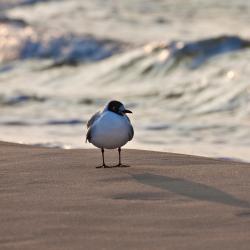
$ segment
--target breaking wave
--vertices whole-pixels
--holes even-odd
[[[92,62],[102,60],[115,54],[122,50],[123,44],[118,42],[107,39],[97,39],[88,35],[84,36],[73,34],[52,33],[40,31],[36,31],[24,21],[20,19],[14,19],[4,16],[0,16],[0,63],[9,62],[14,60],[35,59],[51,59],[53,62],[53,66],[71,65],[75,66],[79,63]]]

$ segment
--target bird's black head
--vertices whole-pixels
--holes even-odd
[[[115,100],[113,100],[109,102],[107,106],[107,110],[115,113],[122,116],[126,114],[127,113],[133,113],[129,110],[125,109],[124,105],[120,102]]]

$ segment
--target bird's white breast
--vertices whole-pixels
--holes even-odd
[[[128,117],[118,115],[113,112],[107,111],[106,110],[94,123],[91,132],[91,143],[97,147],[101,148],[112,149],[113,149],[121,147],[127,143],[129,139],[129,136],[130,124],[127,118]]]

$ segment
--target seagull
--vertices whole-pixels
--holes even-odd
[[[133,127],[131,124],[130,120],[126,114],[133,112],[125,108],[121,102],[114,100],[107,103],[102,112],[98,112],[93,115],[87,123],[87,128],[86,141],[91,143],[95,146],[101,149],[102,155],[102,165],[96,168],[106,168],[110,167],[105,164],[104,155],[104,149],[118,149],[119,157],[119,163],[115,167],[124,166],[121,162],[121,147],[125,145],[129,141],[133,139],[134,133]]]

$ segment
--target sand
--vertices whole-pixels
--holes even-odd
[[[0,249],[26,249],[47,249],[69,250],[76,249],[141,249],[145,250],[178,249],[228,249],[250,249],[250,164],[226,161],[193,156],[148,151],[128,150],[123,150],[123,162],[131,166],[124,168],[96,169],[101,159],[99,150],[85,149],[68,150],[43,148],[0,142]],[[117,158],[116,151],[108,151],[107,156],[107,162],[114,164]]]

